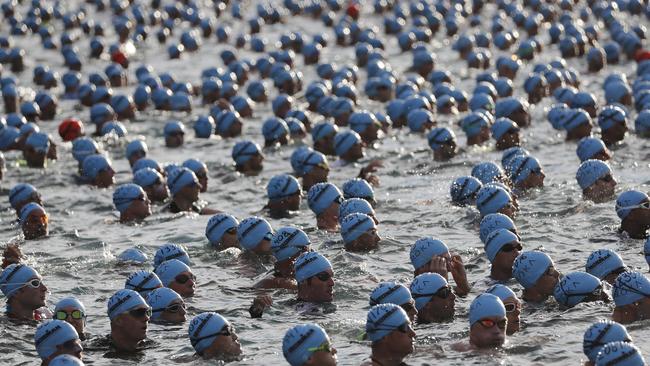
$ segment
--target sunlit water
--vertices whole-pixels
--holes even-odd
[[[59,144],[59,160],[38,171],[20,165],[21,154],[7,153],[8,175],[2,182],[2,243],[19,242],[30,263],[39,270],[51,292],[51,307],[59,299],[72,294],[83,300],[88,312],[88,332],[97,337],[110,332],[105,303],[112,293],[121,288],[129,272],[152,267],[119,265],[114,257],[127,247],[138,246],[152,258],[157,246],[169,242],[187,245],[198,280],[197,295],[188,301],[189,317],[204,311],[217,311],[229,319],[237,329],[245,353],[241,365],[284,364],[280,343],[287,328],[300,322],[318,322],[331,336],[341,364],[359,364],[369,353],[369,343],[357,341],[364,328],[369,293],[381,280],[395,280],[408,284],[413,276],[408,254],[412,242],[425,235],[440,238],[464,259],[473,288],[468,298],[457,298],[455,320],[448,324],[416,325],[417,339],[416,351],[407,361],[412,364],[578,364],[582,355],[582,332],[596,319],[609,317],[613,306],[600,303],[582,304],[571,310],[561,310],[554,303],[541,307],[523,306],[523,330],[510,338],[504,350],[484,353],[457,353],[450,345],[468,338],[467,310],[472,299],[486,289],[489,266],[478,237],[478,212],[473,208],[456,208],[449,203],[449,185],[455,177],[468,174],[475,163],[487,160],[499,162],[501,154],[492,146],[468,148],[449,163],[434,163],[424,136],[401,130],[391,132],[366,155],[384,160],[380,186],[376,190],[381,248],[368,254],[346,253],[339,235],[316,230],[314,216],[304,201],[299,214],[289,219],[270,220],[274,228],[295,224],[308,232],[314,247],[331,260],[335,271],[335,313],[319,316],[302,316],[283,303],[296,295],[285,292],[272,293],[276,304],[260,319],[250,319],[247,309],[256,293],[249,287],[273,265],[244,258],[238,250],[217,253],[205,245],[204,228],[209,217],[157,212],[138,227],[119,224],[111,199],[112,191],[77,185],[77,165],[70,153],[70,144],[61,143],[56,131],[58,122],[48,121],[39,123]],[[547,175],[545,188],[525,196],[520,200],[521,212],[516,220],[526,249],[544,249],[554,259],[560,272],[583,270],[587,256],[597,248],[609,248],[618,251],[629,266],[646,271],[641,241],[625,239],[615,232],[619,222],[611,201],[600,205],[583,201],[574,177],[579,163],[573,143],[568,143],[546,122],[544,110],[552,101],[548,98],[532,108],[533,126],[523,131],[525,147],[540,160]],[[265,171],[257,177],[242,177],[232,169],[230,153],[235,140],[194,139],[191,128],[182,149],[164,148],[161,128],[168,119],[179,118],[190,127],[194,116],[208,112],[196,98],[193,114],[171,114],[148,110],[127,124],[130,139],[144,134],[152,157],[160,162],[181,162],[190,156],[205,161],[210,170],[209,190],[201,199],[240,218],[260,213],[265,203],[265,185],[273,175],[290,171],[289,157],[295,145],[266,153]],[[102,350],[86,350],[85,362],[95,365],[207,364],[194,356],[184,326],[149,325],[149,337],[155,345],[129,360],[106,359]],[[158,72],[167,72],[198,85],[202,68],[222,65],[218,56],[223,47],[210,38],[197,53],[184,55],[181,60],[167,60],[166,51],[151,37],[130,60],[135,67],[143,62],[152,64]],[[17,182],[30,182],[42,192],[50,218],[49,238],[24,242],[7,199],[8,190]],[[611,162],[620,191],[631,188],[647,191],[650,178],[649,141],[629,135]],[[32,365],[38,360],[33,344],[34,324],[16,325],[2,318],[0,329],[1,364]],[[450,43],[440,31],[430,45],[438,54],[437,68],[452,71],[455,85],[471,93],[477,71],[467,69],[450,48]],[[42,50],[36,36],[15,39],[28,53],[28,70],[19,75],[22,87],[31,85],[31,68],[43,62],[63,74],[62,59],[58,52]],[[333,33],[318,21],[303,17],[291,17],[287,24],[265,25],[262,33],[272,42],[291,29],[308,35]],[[633,79],[636,65],[627,62],[596,75],[582,75],[582,87],[604,101],[601,83],[608,72],[623,72]],[[133,179],[124,154],[125,141],[103,144],[113,160],[118,184]],[[245,136],[262,143],[261,122],[271,114],[270,104],[257,104],[254,117],[245,121]],[[395,38],[382,35],[392,67],[401,73],[411,65],[411,54],[399,54]],[[336,47],[331,42],[320,58],[341,64],[354,62],[353,47]],[[628,327],[638,346],[650,356],[650,325],[647,321]],[[89,111],[69,101],[60,101],[59,121],[68,116],[78,116],[88,121]],[[359,165],[333,169],[329,180],[338,185],[358,174]],[[438,124],[452,127],[464,146],[464,135],[455,123],[459,117],[439,119]],[[89,60],[84,65],[84,73],[103,70],[108,61]],[[300,55],[296,59],[307,85],[316,75],[313,67],[303,67]],[[522,96],[520,87],[533,64],[523,67],[514,83],[517,96]],[[560,55],[554,47],[547,47],[537,62],[548,61]],[[363,21],[381,26],[381,18],[364,9]],[[232,21],[228,13],[221,18],[232,26],[234,35],[248,26]],[[361,105],[373,111],[383,111],[383,105],[362,99]],[[587,72],[584,60],[568,61],[578,72]],[[131,93],[132,85],[113,89],[117,93]],[[366,76],[362,69],[357,87],[362,91]],[[645,24],[646,19],[626,16],[631,23]],[[239,57],[260,57],[248,51],[240,51]],[[94,18],[109,24],[106,12]],[[78,47],[85,50],[88,40],[83,36]],[[109,41],[115,39],[111,27],[107,27]],[[546,44],[548,39],[544,30],[539,38]],[[175,30],[175,38],[182,34],[182,25]],[[493,61],[502,53],[493,49]],[[129,71],[130,81],[135,80],[132,67]]]

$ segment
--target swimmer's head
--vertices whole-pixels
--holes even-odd
[[[223,213],[219,213],[210,218],[206,226],[205,233],[206,237],[212,246],[219,247],[227,243],[223,243],[224,235],[227,233],[235,236],[234,239],[236,239],[237,227],[239,223],[235,217],[231,215]]]
[[[474,177],[468,176],[456,178],[452,183],[450,187],[450,193],[453,203],[460,205],[466,205],[474,203],[477,195],[483,185],[480,180]]]
[[[287,260],[309,249],[311,243],[309,238],[303,230],[295,227],[283,227],[275,232],[271,241],[271,251],[278,262]]]
[[[617,307],[633,304],[650,297],[650,281],[642,272],[624,272],[618,276],[613,286],[612,292],[614,301]]]
[[[440,240],[429,237],[425,237],[417,240],[410,249],[410,259],[413,266],[416,271],[427,264],[433,257],[442,256],[449,253],[449,250],[446,244]]]
[[[554,265],[550,257],[545,253],[538,251],[524,251],[515,260],[512,273],[514,278],[526,289],[533,287],[542,276],[546,274],[547,270]]]
[[[500,213],[487,214],[489,215],[484,216],[480,223],[480,229],[479,234],[481,241],[485,244],[487,238],[490,233],[498,229],[506,229],[511,231],[516,234],[517,230],[516,226],[510,217]]]
[[[271,246],[271,242],[273,235],[273,230],[270,224],[265,219],[254,216],[243,219],[239,224],[237,228],[237,238],[242,247],[250,251],[260,251],[266,253],[270,252]]]
[[[159,247],[155,253],[154,258],[154,267],[156,267],[163,262],[168,260],[175,259],[179,260],[189,266],[191,264],[189,256],[186,250],[183,246],[176,244],[171,243],[167,243]]]
[[[602,280],[605,280],[612,275],[616,276],[625,271],[627,268],[619,254],[612,250],[608,249],[600,249],[591,253],[587,260],[585,267],[586,272]],[[614,276],[613,280],[615,280]]]
[[[586,302],[602,300],[604,299],[602,281],[598,278],[585,272],[572,272],[565,275],[557,284],[554,291],[554,296],[557,302],[567,307],[572,307],[582,302]]]
[[[284,357],[291,366],[301,366],[306,364],[315,352],[321,351],[321,347],[325,345],[331,349],[330,339],[324,329],[315,324],[299,324],[289,329],[284,335],[282,347]]]
[[[616,322],[609,320],[599,320],[591,325],[585,332],[583,338],[583,352],[593,364],[594,362],[595,364],[598,354],[607,343],[620,341],[621,342],[632,343],[632,338],[629,334],[624,326]]]
[[[61,320],[46,320],[37,327],[34,337],[35,347],[40,358],[44,361],[46,361],[59,352],[63,352],[64,344],[71,341],[78,341],[68,352],[72,352],[80,357],[83,350],[79,341],[79,336],[73,325]]]
[[[367,315],[366,328],[366,332],[368,339],[374,343],[380,341],[387,336],[404,325],[410,328],[410,321],[407,314],[400,306],[390,303],[374,305],[369,311]]]
[[[141,296],[145,297],[149,292],[155,289],[164,286],[157,274],[150,271],[140,270],[135,272],[134,272],[128,276],[125,282],[125,288],[138,292]]]
[[[113,294],[109,299],[107,303],[107,312],[110,320],[113,321],[119,316],[130,311],[131,310],[140,307],[144,307],[149,308],[145,300],[135,291],[127,289],[122,289]]]

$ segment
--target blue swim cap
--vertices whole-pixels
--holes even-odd
[[[271,241],[271,250],[277,261],[282,261],[287,260],[295,255],[308,249],[311,243],[309,238],[303,230],[295,227],[284,227],[276,231]]]
[[[117,186],[113,194],[113,202],[116,208],[120,213],[124,213],[128,208],[132,202],[140,198],[146,199],[147,197],[145,192],[138,184],[128,183]]]
[[[537,173],[541,172],[541,166],[538,160],[531,156],[524,156],[520,155],[512,159],[510,163],[506,168],[508,172],[509,177],[513,183],[517,184],[523,181],[529,177],[531,173]]]
[[[617,341],[605,344],[598,354],[595,362],[595,366],[644,366],[645,362],[640,350],[634,344],[626,342]]]
[[[318,123],[314,125],[311,131],[312,140],[315,142],[330,135],[334,135],[338,133],[338,127],[330,122],[323,121]]]
[[[11,126],[7,126],[0,130],[0,150],[5,150],[9,149],[12,144],[14,144],[19,137],[20,133],[19,129]]]
[[[204,169],[207,173],[207,168],[206,164],[199,160],[197,159],[192,158],[185,160],[182,165],[182,167],[188,168],[192,171],[198,176],[199,173]]]
[[[231,156],[237,165],[242,165],[246,163],[253,156],[261,153],[261,148],[255,143],[251,141],[240,141],[235,144],[233,148]]]
[[[495,284],[486,290],[486,293],[492,294],[496,296],[502,300],[502,302],[509,298],[511,298],[518,299],[518,298],[514,292],[508,286],[501,284]]]
[[[602,284],[600,279],[586,272],[572,272],[567,274],[559,281],[554,290],[554,296],[557,302],[568,307],[573,307],[581,302],[590,294],[600,286],[602,291]]]
[[[26,138],[25,145],[31,147],[38,152],[43,153],[47,153],[50,146],[49,136],[45,133],[37,132],[33,132]]]
[[[373,219],[367,215],[362,213],[352,213],[345,217],[341,221],[341,234],[343,239],[346,244],[351,242],[355,240],[363,234],[373,229],[376,229],[376,225]]]
[[[591,362],[595,362],[598,354],[607,343],[614,342],[622,342],[631,343],[632,339],[624,326],[616,322],[609,320],[600,320],[594,323],[585,331],[583,339],[583,352]]]
[[[208,222],[206,226],[205,234],[211,245],[218,246],[221,239],[227,230],[236,229],[239,224],[236,218],[230,215],[224,213],[220,213],[211,217]]]
[[[151,291],[155,289],[164,286],[157,274],[151,271],[139,270],[129,275],[125,283],[125,288],[136,291],[143,297],[147,295]]]
[[[0,275],[0,289],[7,299],[8,302],[16,292],[25,286],[26,283],[31,279],[36,278],[40,278],[40,276],[36,270],[29,266],[24,264],[11,264],[5,268]]]
[[[339,207],[339,222],[348,215],[354,213],[361,213],[365,214],[369,216],[374,216],[375,212],[369,202],[364,199],[355,197],[347,199],[342,202]]]
[[[168,163],[164,166],[163,170],[165,175],[167,175],[168,179],[176,170],[183,168],[179,165],[175,163]]]
[[[23,225],[27,220],[27,219],[31,213],[35,210],[39,209],[45,212],[44,208],[38,204],[34,202],[31,202],[22,207],[22,208],[20,212],[20,221]]]
[[[316,184],[309,189],[308,194],[308,204],[311,210],[317,215],[319,215],[325,211],[332,203],[336,202],[340,203],[343,199],[341,191],[332,183],[321,182]]]
[[[498,229],[506,229],[512,231],[516,231],[516,226],[510,217],[506,215],[499,213],[493,213],[484,216],[480,223],[480,229],[479,234],[481,241],[485,244],[490,233]]]
[[[470,326],[483,319],[490,317],[496,317],[505,318],[506,314],[505,306],[500,298],[490,293],[482,293],[475,298],[470,305],[469,314],[469,320]]]
[[[37,327],[34,337],[35,346],[40,359],[45,360],[50,357],[59,350],[60,347],[66,342],[79,339],[77,332],[71,324],[65,321],[59,320],[46,320]]]
[[[456,140],[456,136],[452,130],[446,127],[440,128],[433,128],[427,135],[427,140],[429,145],[432,150],[436,150],[440,148],[442,144],[445,144]]]
[[[182,122],[178,121],[170,121],[165,124],[164,129],[164,136],[167,137],[174,133],[180,133],[184,134],[185,130],[184,124]]]
[[[560,116],[560,123],[566,131],[571,131],[583,124],[587,124],[592,125],[592,121],[591,118],[587,112],[581,109],[572,108],[565,111],[567,112]]]
[[[21,137],[28,136],[33,133],[38,132],[40,132],[40,128],[36,124],[32,122],[28,122],[20,127],[19,129],[20,135]],[[0,127],[4,128],[4,121],[2,122],[3,126],[0,126]]]
[[[113,108],[109,104],[103,103],[97,103],[92,106],[90,112],[90,118],[92,123],[97,125],[101,125],[103,123],[113,119],[115,115]]]
[[[369,311],[367,315],[366,328],[366,332],[369,340],[373,342],[378,342],[405,323],[409,323],[409,318],[405,311],[398,305],[390,303],[383,303],[385,304],[374,305]]]
[[[148,148],[145,141],[138,139],[132,141],[127,145],[126,150],[126,155],[127,159],[131,157],[133,154],[141,152],[146,156],[148,152]]]
[[[218,335],[217,333],[226,328],[230,327],[230,323],[222,316],[214,312],[204,312],[193,318],[189,325],[188,334],[190,341],[193,347],[198,354],[202,354],[206,349],[210,347]]]
[[[576,152],[581,162],[583,162],[589,159],[593,159],[595,155],[603,151],[607,151],[608,150],[603,141],[596,137],[586,137],[582,139],[578,144]]]
[[[35,187],[30,184],[26,183],[19,183],[12,188],[9,193],[9,200],[12,207],[16,209],[19,204],[25,201],[31,197],[34,193],[39,194]]]
[[[133,182],[141,187],[145,188],[150,186],[158,182],[163,182],[163,176],[157,171],[151,168],[147,167],[147,168],[140,169],[135,172]]]
[[[463,176],[465,177],[460,177],[454,180],[450,187],[450,194],[453,202],[460,205],[470,204],[475,198],[477,193],[479,192],[483,185],[477,178],[468,176]]]
[[[380,304],[394,304],[401,305],[409,303],[413,299],[409,290],[407,287],[401,284],[392,281],[390,282],[381,282],[371,293],[369,299],[370,306],[374,306]]]
[[[591,253],[587,260],[585,268],[588,273],[602,280],[611,273],[616,270],[623,268],[627,268],[619,254],[612,250],[608,249],[600,249]]]
[[[343,194],[345,199],[352,198],[360,198],[368,200],[374,200],[374,191],[372,187],[366,180],[359,178],[355,178],[345,182],[343,185]]]
[[[55,313],[64,308],[69,307],[79,310],[80,310],[85,314],[86,310],[85,307],[82,302],[75,297],[65,297],[57,302],[55,306],[54,313]]]
[[[488,258],[491,263],[495,260],[495,258],[503,246],[510,243],[519,241],[518,236],[507,229],[503,228],[493,230],[486,238],[484,248]]]
[[[300,255],[296,260],[294,264],[295,276],[296,281],[300,283],[320,273],[328,270],[332,270],[331,262],[318,252],[312,251],[314,252],[306,252]]]
[[[510,194],[503,188],[495,186],[485,186],[478,191],[476,201],[476,205],[482,216],[493,213],[496,213],[512,201]]]
[[[355,144],[361,143],[361,138],[356,132],[352,131],[342,131],[344,132],[339,132],[335,135],[334,142],[335,150],[336,154],[340,157],[350,150]]]
[[[301,188],[299,181],[294,177],[290,175],[286,174],[278,175],[271,178],[268,183],[266,189],[269,200],[277,200],[286,198],[300,192]]]
[[[284,120],[280,118],[275,117],[271,117],[265,121],[262,127],[262,132],[266,141],[275,141],[279,140],[283,136],[289,135],[289,130],[288,126]]]
[[[635,190],[629,190],[624,192],[619,195],[616,201],[616,210],[617,214],[621,220],[625,219],[629,215],[631,211],[639,207],[642,202],[646,202],[650,199],[647,194],[643,192]]]
[[[552,259],[545,253],[538,251],[526,251],[521,253],[515,260],[513,264],[513,269],[512,273],[514,278],[526,289],[534,286],[541,277],[553,263]]]
[[[515,146],[507,149],[503,151],[501,162],[502,166],[506,167],[510,165],[511,161],[516,157],[520,155],[526,156],[530,153],[525,149],[521,147],[517,146]]]
[[[241,120],[239,112],[226,109],[221,111],[215,116],[216,120],[216,134],[227,134],[229,129],[237,122],[241,122]]]
[[[154,271],[159,278],[163,285],[163,286],[168,287],[175,279],[178,275],[184,272],[192,272],[189,266],[183,262],[177,259],[171,259],[163,262],[157,266]]]
[[[421,311],[437,292],[442,288],[448,286],[447,281],[442,276],[437,273],[423,273],[414,278],[410,286],[410,291],[415,301],[416,310]]]
[[[140,294],[132,290],[126,289],[121,289],[112,295],[109,299],[107,305],[107,313],[111,322],[120,315],[139,306],[148,306],[147,304]]]
[[[318,151],[311,150],[304,154],[298,155],[296,164],[297,165],[293,168],[303,175],[307,174],[312,171],[314,167],[318,166],[324,169],[329,170],[329,164],[326,156]]]
[[[650,297],[650,281],[642,272],[624,272],[618,276],[613,285],[613,298],[616,306],[622,306],[629,305],[641,300],[646,297]]]
[[[491,128],[492,136],[497,142],[505,134],[512,131],[518,132],[520,130],[517,124],[511,120],[507,118],[500,118],[495,121]]]
[[[102,127],[101,131],[101,135],[104,136],[113,133],[118,137],[122,137],[127,136],[128,132],[125,126],[122,122],[116,121],[110,121],[105,123]]]
[[[134,174],[140,170],[146,168],[150,168],[158,172],[158,171],[162,171],[162,168],[158,162],[152,159],[148,158],[141,158],[135,162],[132,168],[132,171]]]
[[[423,132],[424,124],[427,123],[436,123],[435,116],[430,111],[421,108],[417,108],[409,112],[407,116],[407,124],[409,128],[412,132]]]
[[[620,103],[625,96],[629,95],[633,92],[628,85],[624,82],[611,82],[604,85],[605,99],[607,103]]]
[[[95,179],[100,172],[106,169],[111,168],[111,164],[110,160],[103,155],[99,154],[88,155],[83,161],[82,166],[82,172],[84,177],[91,179]]]
[[[526,110],[528,104],[514,97],[509,97],[507,98],[503,98],[497,101],[495,108],[495,117],[498,118],[504,117],[509,118],[511,114],[520,109]]]
[[[244,219],[240,222],[237,228],[237,237],[242,247],[248,250],[254,250],[259,245],[261,241],[266,239],[270,241],[272,239],[273,229],[267,220],[256,216],[252,216]]]
[[[198,179],[193,171],[185,167],[180,167],[173,170],[168,174],[167,185],[173,195],[175,195],[181,191],[185,187],[192,184],[196,185],[200,185]]]
[[[430,237],[425,237],[417,240],[410,249],[410,260],[415,270],[419,269],[430,261],[434,257],[443,255],[449,253],[449,249],[445,243],[437,239]]]
[[[627,125],[627,119],[626,112],[622,108],[615,105],[608,105],[603,107],[598,116],[598,123],[602,130],[605,131],[613,127],[618,124]]]
[[[504,176],[503,170],[496,164],[492,162],[483,162],[476,165],[472,168],[471,175],[476,178],[480,180],[482,184],[486,184],[495,181],[498,176]]]
[[[215,129],[215,124],[213,116],[198,116],[195,121],[193,126],[196,136],[202,138],[208,138],[214,133]]]
[[[83,362],[77,358],[73,356],[66,354],[61,354],[52,359],[49,363],[49,366],[84,366]]]
[[[495,105],[492,96],[486,93],[482,92],[476,93],[476,90],[469,102],[469,107],[471,111],[484,110],[492,112],[494,111],[494,107]]]
[[[580,166],[576,174],[576,178],[581,189],[585,189],[591,186],[599,179],[609,174],[611,175],[612,173],[611,169],[608,164],[600,160],[590,159],[583,162]]]
[[[154,267],[158,266],[163,262],[168,260],[175,259],[179,260],[189,266],[191,264],[189,256],[186,250],[183,246],[176,244],[171,243],[167,243],[159,247],[156,251],[154,255]]]
[[[128,248],[118,255],[118,260],[124,262],[130,262],[142,264],[148,261],[148,257],[143,252],[138,249],[134,248]]]
[[[163,311],[174,301],[178,300],[182,301],[182,297],[178,293],[171,289],[165,287],[161,287],[152,290],[146,294],[146,301],[152,309],[152,313],[151,320],[154,321],[159,320],[162,316]]]
[[[324,329],[315,324],[300,324],[291,328],[285,333],[282,346],[284,357],[291,366],[301,366],[305,364],[319,346],[325,343],[329,343],[330,339]]]
[[[486,116],[487,115],[477,112],[473,112],[461,119],[461,127],[468,137],[472,137],[478,135],[482,129],[490,126],[490,122]]]
[[[348,122],[349,128],[358,133],[363,133],[369,126],[373,125],[381,126],[374,114],[366,110],[353,113],[349,116]]]

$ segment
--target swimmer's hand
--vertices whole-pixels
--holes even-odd
[[[371,160],[365,167],[361,169],[358,177],[367,181],[374,186],[379,186],[379,180],[378,176],[374,175],[373,173],[377,172],[378,169],[384,167],[382,160]]]
[[[432,273],[436,273],[440,274],[443,278],[447,279],[448,277],[448,270],[447,259],[443,257],[439,256],[435,256],[430,260],[428,271]]]
[[[249,309],[249,312],[252,318],[261,318],[265,309],[271,306],[273,302],[271,295],[261,295],[256,297],[253,301],[253,303]]]
[[[456,294],[460,296],[464,296],[468,294],[470,290],[470,287],[468,282],[465,268],[462,259],[460,255],[452,255],[451,260],[447,261],[447,270],[451,273],[453,278],[457,285],[455,290]]]

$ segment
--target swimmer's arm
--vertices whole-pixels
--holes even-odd
[[[297,285],[295,281],[291,279],[278,277],[274,276],[269,276],[259,281],[259,282],[254,285],[255,288],[268,289],[280,289],[297,290]]]
[[[379,168],[383,167],[383,162],[380,160],[372,160],[364,167],[360,171],[358,177],[365,180],[369,183],[374,186],[379,186],[379,177],[372,173],[376,173]]]
[[[265,309],[271,306],[273,302],[271,295],[259,295],[254,299],[252,304],[249,309],[249,313],[252,318],[261,318]]]
[[[217,214],[222,212],[219,210],[205,207],[201,209],[199,213],[201,215],[212,215]]]
[[[470,291],[470,286],[467,277],[466,271],[460,255],[453,255],[448,263],[449,268],[448,269],[454,279],[456,286],[455,291],[457,295],[462,296],[467,295]]]

